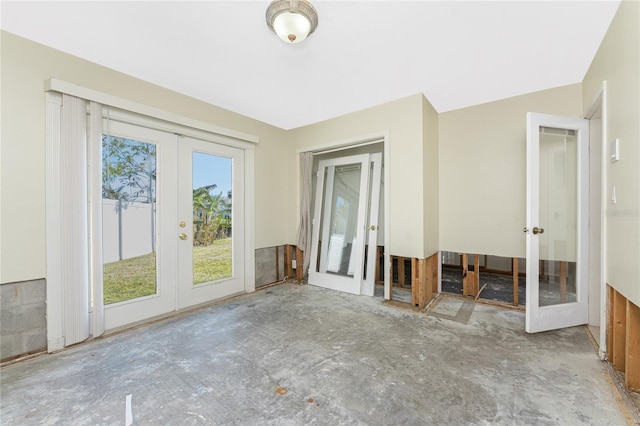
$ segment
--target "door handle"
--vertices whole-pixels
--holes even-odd
[[[180,232],[179,237],[182,240],[186,240],[187,238],[187,234],[185,233],[181,233]]]
[[[371,225],[370,228],[370,230],[374,231],[375,229],[376,231],[376,226],[375,225]]]
[[[535,227],[531,230],[534,235],[545,233],[543,228]],[[528,233],[531,231],[526,227],[522,229],[524,233]]]

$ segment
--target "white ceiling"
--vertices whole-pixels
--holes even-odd
[[[319,28],[301,44],[287,45],[271,33],[265,23],[265,13],[269,0],[258,1],[74,2],[1,2],[1,28],[10,32],[170,89],[285,129],[289,129],[320,121],[406,96],[422,92],[438,112],[442,112],[549,88],[581,82],[618,7],[620,1],[355,1],[351,2],[312,0],[319,14]]]

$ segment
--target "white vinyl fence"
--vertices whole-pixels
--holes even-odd
[[[155,251],[155,203],[130,202],[107,199],[103,199],[103,263],[109,263],[144,255]]]

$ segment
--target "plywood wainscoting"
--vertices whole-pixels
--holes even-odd
[[[438,252],[425,259],[412,258],[412,304],[420,309],[424,308],[433,298],[438,289]]]

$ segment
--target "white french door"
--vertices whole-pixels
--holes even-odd
[[[375,255],[377,244],[378,215],[381,168],[382,159],[381,154],[361,154],[332,159],[321,160],[318,164],[309,276],[309,283],[331,289],[356,294],[373,295],[375,279]],[[370,260],[366,282],[363,278],[365,239],[368,243]]]
[[[181,137],[179,143],[179,165],[180,173],[178,181],[179,193],[178,197],[179,213],[178,225],[176,229],[179,239],[179,307],[184,308],[244,291],[244,188],[243,180],[244,172],[244,152],[240,149],[211,143],[187,137]]]
[[[589,127],[587,120],[545,114],[527,113],[527,220],[525,229],[526,237],[526,331],[530,333],[586,324],[588,320],[588,157]]]
[[[111,119],[103,122],[102,149],[102,267],[105,330],[113,329],[188,307],[245,291],[245,223],[244,150]]]

